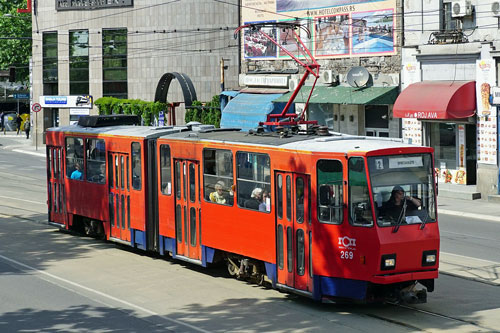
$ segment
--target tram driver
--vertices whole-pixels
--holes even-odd
[[[405,192],[403,188],[399,185],[394,187],[391,193],[389,200],[383,203],[380,209],[380,215],[386,218],[391,219],[398,221],[401,217],[406,201],[406,212],[417,210],[421,205],[421,200],[417,198],[410,196],[405,196]]]

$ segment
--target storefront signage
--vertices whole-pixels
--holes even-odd
[[[310,34],[302,30],[295,31],[316,58],[329,58],[389,55],[393,55],[397,53],[395,45],[397,38],[396,28],[397,24],[396,0],[311,0],[307,1],[275,0],[241,0],[241,7],[242,19],[245,24],[261,22],[282,22],[297,20],[301,25],[309,30]],[[241,35],[244,58],[271,60],[286,59],[290,57],[286,52],[278,48],[270,41],[259,33],[251,29],[245,29]],[[287,29],[280,29],[270,26],[261,30],[274,39],[289,52],[299,57],[303,54],[298,45],[292,32]]]
[[[56,11],[71,10],[90,10],[106,8],[124,7],[128,7],[133,6],[133,0],[56,0]]]
[[[93,105],[93,100],[92,96],[88,95],[82,95],[80,96],[40,96],[40,103],[42,107],[51,108],[82,108],[91,109]]]
[[[267,86],[284,87],[288,87],[288,76],[274,76],[254,75],[245,75],[243,79],[243,81],[244,85],[251,86]]]
[[[70,108],[69,112],[71,116],[72,115],[80,115],[78,116],[85,115],[89,115],[90,113],[90,109],[78,108]]]
[[[421,156],[417,156],[419,157],[407,157],[389,158],[389,168],[405,168],[418,167],[422,167],[423,165],[423,161]]]

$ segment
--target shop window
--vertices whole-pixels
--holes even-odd
[[[319,160],[317,164],[318,186],[318,211],[318,219],[320,222],[334,224],[341,224],[343,220],[343,170],[342,163],[337,160]]]
[[[160,145],[160,165],[161,173],[160,172],[161,179],[161,193],[167,195],[171,195],[172,188],[171,177],[171,160],[170,149],[168,145]]]
[[[66,177],[77,180],[83,180],[84,166],[84,152],[83,139],[75,137],[67,137],[65,141],[66,143]]]
[[[388,105],[365,105],[365,128],[389,128]]]
[[[233,177],[233,159],[232,152],[228,150],[212,149],[205,149],[203,152],[204,174],[204,194],[205,200],[215,203],[227,205],[233,205],[233,198],[234,194],[232,190],[232,186],[234,182]]]
[[[373,226],[373,216],[371,206],[364,160],[362,157],[349,158],[348,172],[349,214],[349,220],[352,225],[359,226]]]
[[[435,152],[434,153],[435,163],[436,167],[443,169],[455,169],[457,166],[457,146],[456,142],[457,138],[457,125],[454,123],[443,123],[429,123],[430,133],[430,146],[434,148]]]
[[[106,179],[106,163],[105,144],[104,140],[100,139],[86,139],[86,153],[87,157],[86,164],[87,179],[89,182],[93,182],[101,184],[104,184]]]
[[[269,211],[271,202],[270,193],[270,157],[266,154],[262,154],[242,152],[236,152],[237,164],[237,188],[238,206],[249,209],[261,211]],[[261,201],[263,197],[266,197],[266,202]]]
[[[141,176],[141,148],[140,143],[136,142],[133,142],[132,145],[132,188],[136,190],[140,190],[141,188],[142,181]]]

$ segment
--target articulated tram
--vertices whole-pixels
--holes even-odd
[[[296,131],[273,133],[257,131],[250,133],[201,125],[156,128],[127,125],[126,117],[110,116],[89,116],[93,120],[79,125],[49,129],[46,136],[47,156],[48,215],[51,224],[63,229],[71,229],[147,251],[152,251],[205,267],[217,263],[226,263],[229,274],[259,282],[267,281],[275,288],[304,295],[317,300],[347,299],[365,301],[389,299],[411,302],[426,302],[426,291],[432,292],[438,273],[439,237],[432,148],[409,145],[396,140]],[[394,202],[399,194],[401,202]]]

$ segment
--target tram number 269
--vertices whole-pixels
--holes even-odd
[[[352,251],[340,251],[340,253],[341,259],[350,260],[352,260],[354,256],[354,255]]]

